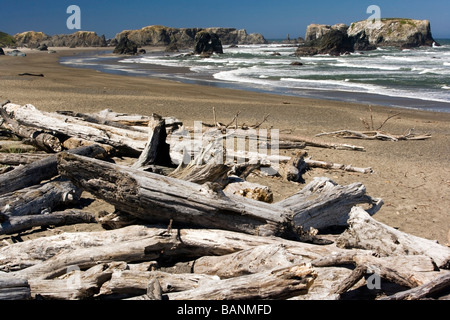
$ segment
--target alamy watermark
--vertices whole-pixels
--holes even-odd
[[[79,6],[75,5],[69,5],[71,6],[67,7],[66,14],[71,14],[68,18],[66,22],[66,25],[69,30],[71,30],[75,29],[80,30],[81,28],[81,10]]]

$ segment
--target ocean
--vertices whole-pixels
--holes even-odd
[[[107,53],[63,58],[60,63],[71,66],[92,68],[105,72],[170,79],[188,83],[240,89],[303,97],[336,100],[442,112],[450,112],[450,40],[438,39],[441,46],[423,47],[403,50],[396,48],[379,48],[373,51],[358,52],[340,56],[319,55],[311,57],[298,57],[294,55],[296,47],[278,43],[272,43],[264,45],[240,45],[236,47],[224,46],[224,54],[215,54],[209,58],[201,58],[197,56],[185,56],[183,52],[177,53],[155,52],[137,56],[113,56]],[[301,62],[303,65],[292,65],[293,62]]]

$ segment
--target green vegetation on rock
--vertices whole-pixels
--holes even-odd
[[[0,32],[0,47],[3,47],[14,46],[16,42],[14,38],[8,34],[3,32]]]

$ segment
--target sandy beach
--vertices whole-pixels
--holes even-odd
[[[89,50],[105,50],[92,48],[78,49],[49,48],[57,50],[56,54],[26,50],[27,57],[0,56],[0,100],[8,99],[16,104],[32,104],[42,111],[68,110],[89,113],[109,108],[116,112],[135,113],[147,115],[154,113],[176,117],[191,127],[194,121],[213,122],[212,106],[216,108],[218,121],[229,122],[239,110],[239,123],[253,124],[262,120],[265,115],[270,114],[265,127],[283,130],[290,129],[296,134],[313,138],[318,133],[343,129],[365,130],[360,118],[370,119],[368,105],[324,100],[317,100],[189,84],[160,79],[107,74],[93,70],[67,67],[59,64],[60,57],[81,54]],[[318,138],[324,141],[355,144],[365,147],[366,152],[343,151],[308,147],[307,152],[313,159],[373,168],[374,174],[364,174],[318,169],[311,170],[304,177],[308,183],[312,178],[322,176],[332,178],[335,182],[344,185],[360,181],[365,185],[370,196],[383,199],[385,204],[373,218],[400,230],[418,236],[438,241],[443,244],[450,243],[450,215],[448,211],[450,204],[450,114],[372,106],[374,123],[380,124],[395,111],[402,113],[387,122],[383,129],[391,134],[402,134],[413,127],[416,133],[431,133],[432,139],[422,141],[406,141],[390,142],[386,141],[348,140],[329,136]],[[274,177],[271,185],[276,202],[300,190],[305,185],[292,183],[283,183]],[[18,76],[22,73],[44,74],[44,77]]]

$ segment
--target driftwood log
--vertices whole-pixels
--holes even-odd
[[[339,186],[327,179],[312,182],[304,191],[276,204],[270,204],[212,190],[206,186],[112,164],[98,160],[61,152],[58,159],[58,167],[60,174],[70,179],[79,187],[116,206],[117,210],[125,212],[150,222],[167,223],[172,219],[175,224],[200,225],[207,228],[217,228],[259,235],[274,235],[290,238],[298,238],[297,226],[319,228],[330,226],[326,221],[330,219],[334,221],[345,219],[352,206],[359,203],[377,204],[378,209],[380,203],[366,195],[364,185],[354,184],[347,187]],[[312,222],[311,216],[322,223]],[[332,216],[331,218],[319,218],[323,215]],[[297,221],[296,226],[292,220]]]
[[[0,175],[0,195],[11,192],[38,184],[42,181],[51,179],[58,175],[56,155],[49,155],[49,156],[41,160],[19,167],[14,170],[4,174]],[[67,151],[71,153],[94,157],[105,154],[105,150],[97,145],[93,145],[91,146],[83,147]]]
[[[4,275],[0,274],[0,300],[27,300],[31,298],[31,293],[29,285],[27,280],[23,279]]]
[[[372,250],[381,256],[414,255],[424,255],[430,257],[439,268],[450,269],[450,248],[433,241],[404,233],[381,223],[372,218],[366,211],[359,207],[354,207],[349,214],[349,228],[340,235],[336,242],[337,245],[344,248],[356,248]]]

